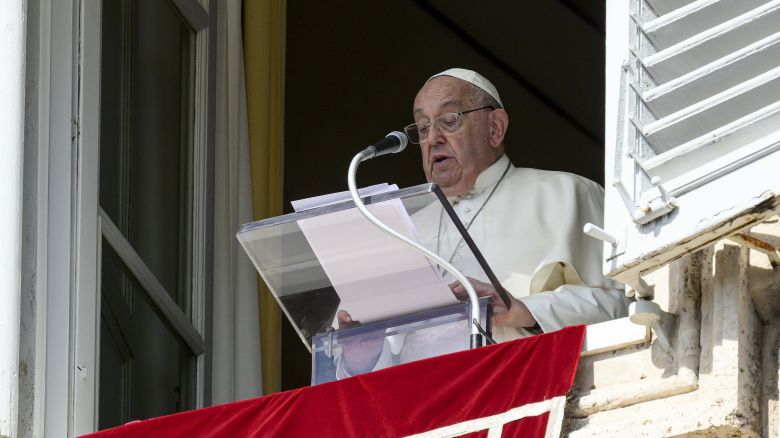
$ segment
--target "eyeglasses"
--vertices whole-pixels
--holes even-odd
[[[436,118],[431,122],[419,122],[408,125],[404,129],[410,142],[414,144],[421,144],[427,140],[431,126],[443,134],[456,132],[459,128],[459,121],[461,116],[469,113],[486,109],[495,110],[494,106],[485,106],[479,108],[463,111],[443,114]]]

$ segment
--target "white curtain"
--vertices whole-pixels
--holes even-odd
[[[212,403],[217,404],[262,395],[259,328],[259,310],[257,290],[257,278],[254,268],[235,237],[238,226],[252,220],[251,180],[242,40],[241,0],[218,1],[216,66],[216,139],[215,144],[214,261],[212,376]]]

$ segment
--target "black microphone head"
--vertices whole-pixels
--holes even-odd
[[[395,154],[404,150],[408,143],[408,139],[405,133],[398,131],[393,131],[386,136],[387,137],[394,137],[398,139],[399,143],[398,149],[394,151]]]
[[[370,146],[361,152],[364,161],[365,160],[387,154],[400,152],[404,150],[408,142],[408,138],[403,132],[397,131],[393,131],[387,135],[380,141]]]
[[[397,153],[403,151],[408,142],[407,137],[404,133],[397,131],[393,131],[387,135],[381,140],[368,148],[368,158],[370,158],[392,153]]]

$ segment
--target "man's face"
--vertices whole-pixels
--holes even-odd
[[[442,133],[431,127],[426,141],[421,143],[423,167],[427,180],[440,186],[446,196],[460,195],[472,189],[479,174],[490,166],[500,155],[498,145],[491,146],[490,135],[490,109],[461,115],[458,130],[453,133]],[[413,114],[415,122],[431,122],[442,114],[469,110],[481,106],[474,101],[472,88],[464,81],[453,77],[443,76],[432,79],[420,91],[415,98]]]

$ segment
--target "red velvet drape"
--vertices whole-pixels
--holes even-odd
[[[572,385],[584,335],[584,326],[566,328],[557,332],[424,360],[394,367],[340,381],[138,422],[131,423],[87,436],[94,438],[123,437],[266,437],[270,436],[299,437],[396,437],[419,433],[465,421],[503,413],[513,408],[565,395]],[[505,425],[502,436],[544,436],[548,413],[526,418]],[[484,431],[466,436],[487,436]]]

